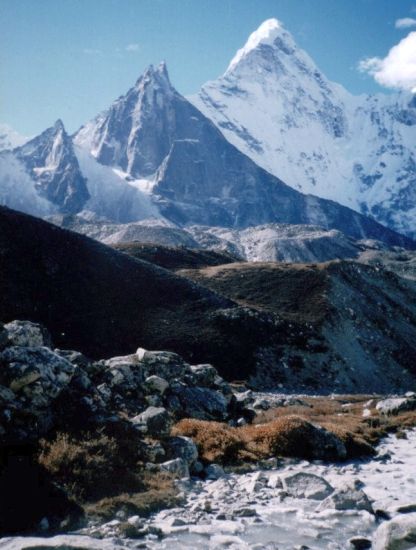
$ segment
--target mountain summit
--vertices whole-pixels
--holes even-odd
[[[126,180],[146,191],[163,216],[178,225],[199,224],[241,228],[272,222],[289,223],[308,223],[341,230],[356,238],[371,237],[398,243],[402,239],[372,221],[332,202],[321,200],[316,197],[302,195],[259,167],[225,139],[223,135],[213,123],[174,89],[170,82],[165,63],[155,68],[150,66],[129,91],[118,99],[103,113],[80,129],[73,139],[78,147],[92,155],[101,164],[124,176]],[[273,39],[264,32],[260,41],[263,49],[268,46],[264,43]],[[255,50],[251,49],[238,63],[238,67],[250,57]],[[277,37],[273,42],[275,48]]]
[[[172,97],[177,93],[171,86],[165,62],[154,68],[151,64],[135,84],[127,93],[116,100],[109,109],[81,128],[75,136],[75,143],[90,150],[93,156],[102,164],[116,166],[126,173],[136,178],[143,178],[153,175],[169,151],[173,128],[175,123],[170,105]]]
[[[334,202],[298,192],[259,166],[226,139],[213,122],[174,89],[169,80],[166,67],[164,62],[157,67],[150,66],[127,93],[119,98],[105,111],[81,128],[72,139],[67,135],[60,120],[53,127],[10,154],[29,174],[34,187],[63,214],[80,212],[123,223],[151,218],[163,218],[181,226],[189,224],[241,228],[271,223],[310,224],[341,231],[355,238],[373,238],[397,245],[415,247],[415,243],[387,229],[370,219]],[[275,51],[280,34],[272,39],[272,34],[264,32],[256,47],[244,55],[232,71],[251,66],[253,56],[259,52],[275,62],[278,56]],[[326,117],[330,112],[328,99],[322,94]],[[308,115],[312,112],[312,105],[305,101],[302,107]],[[0,178],[0,189],[8,183]],[[17,178],[14,187],[19,189],[20,183]],[[231,92],[238,97],[238,87]]]
[[[197,96],[188,98],[214,122],[228,140],[262,167],[298,190],[334,200],[374,218],[396,230],[416,236],[416,154],[414,145],[416,136],[416,105],[414,95],[402,93],[384,95],[355,97],[338,84],[329,81],[306,52],[299,48],[291,35],[277,19],[267,20],[251,35],[243,48],[238,51],[224,74],[216,80],[205,84]]]

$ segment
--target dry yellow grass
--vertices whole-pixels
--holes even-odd
[[[302,418],[295,416],[285,416],[261,425],[251,425],[235,428],[222,423],[188,419],[181,420],[173,429],[173,434],[191,437],[197,443],[201,459],[207,462],[218,462],[224,464],[234,464],[245,461],[254,461],[276,456],[284,456],[304,458],[313,458],[315,430],[311,423]]]
[[[345,445],[348,458],[367,456],[375,453],[374,445],[390,432],[400,432],[405,428],[416,426],[416,411],[401,413],[396,416],[387,417],[379,415],[374,406],[370,406],[371,416],[363,417],[364,404],[369,400],[369,396],[345,396],[333,399],[326,397],[305,399],[306,406],[290,406],[271,409],[258,415],[252,425],[236,428],[232,428],[226,424],[188,419],[181,420],[173,429],[174,435],[184,435],[192,438],[198,446],[202,460],[209,462],[219,462],[223,464],[235,464],[277,456],[310,458],[312,439],[311,424],[321,426],[338,437]]]
[[[213,422],[191,419],[182,419],[172,430],[172,435],[182,435],[193,438],[198,447],[202,459],[208,462],[219,462],[223,464],[231,464],[240,460],[245,450],[245,445],[237,429],[232,428],[226,424],[217,422]]]
[[[59,432],[52,441],[41,441],[38,462],[47,472],[53,481],[65,489],[66,493],[80,505],[88,516],[104,519],[113,518],[118,510],[123,509],[132,514],[146,515],[178,504],[177,492],[171,475],[157,472],[147,472],[136,462],[129,445],[120,437],[111,437],[103,433],[94,435],[86,433],[75,436]]]

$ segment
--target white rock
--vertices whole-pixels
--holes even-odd
[[[146,378],[145,383],[144,382],[146,388],[151,392],[156,392],[162,395],[163,395],[169,386],[169,383],[164,379],[156,375],[153,375]]]
[[[358,479],[353,482],[349,482],[338,488],[329,496],[322,501],[317,510],[320,511],[328,509],[343,510],[364,510],[370,513],[373,513],[373,509],[370,501],[367,496],[361,488],[361,483]]]
[[[40,347],[44,346],[49,347],[51,346],[51,339],[47,330],[41,325],[28,321],[15,320],[3,326],[7,330],[9,342],[15,346]]]
[[[139,360],[139,361],[143,360],[145,354],[147,350],[143,348],[139,347],[136,352],[137,357]]]
[[[285,476],[282,479],[283,489],[290,495],[296,498],[304,498],[318,500],[322,500],[329,496],[334,490],[332,486],[323,478],[314,474],[299,472]]]
[[[373,550],[408,550],[416,548],[416,513],[401,515],[391,520],[380,525],[373,538]]]

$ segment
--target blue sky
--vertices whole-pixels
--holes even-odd
[[[204,82],[218,76],[224,71],[235,52],[262,21],[271,17],[281,20],[301,47],[307,50],[328,77],[341,83],[354,93],[374,92],[382,89],[371,77],[358,71],[357,64],[364,57],[383,56],[413,29],[395,29],[395,21],[400,18],[416,16],[416,1],[397,0],[0,0],[0,122],[6,122],[25,135],[35,135],[61,117],[70,133],[95,115],[130,87],[148,64],[166,60],[173,84],[183,94],[195,93]]]

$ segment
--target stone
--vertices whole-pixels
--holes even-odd
[[[153,375],[146,378],[144,384],[145,389],[150,393],[158,393],[162,396],[169,387],[169,382],[163,378],[156,375]]]
[[[396,510],[396,512],[402,514],[406,514],[416,512],[416,503],[412,503],[410,504],[402,505],[397,507]]]
[[[239,517],[253,517],[258,515],[257,512],[254,508],[243,507],[238,509],[234,510],[233,515]]]
[[[165,441],[164,446],[166,452],[167,458],[181,458],[185,460],[190,466],[198,459],[198,450],[195,444],[191,438],[182,436],[177,436],[169,438]]]
[[[373,550],[408,550],[416,548],[416,513],[410,513],[412,514],[400,515],[391,520],[381,524],[376,531],[373,538]]]
[[[253,392],[250,390],[248,390],[244,392],[237,392],[233,395],[235,395],[236,402],[243,407],[245,407],[252,404],[254,400],[253,396]]]
[[[358,537],[353,537],[348,540],[349,547],[353,550],[365,550],[370,549],[372,545],[371,540],[368,539],[364,537],[362,537],[356,536]]]
[[[143,412],[132,419],[133,424],[136,424],[145,426],[147,434],[156,437],[164,437],[169,435],[172,424],[172,418],[166,409],[162,407],[154,407],[150,406]]]
[[[225,474],[224,469],[219,465],[215,463],[211,464],[205,468],[206,479],[211,480],[216,480],[224,476]]]
[[[146,377],[154,375],[160,376],[170,382],[172,380],[176,378],[182,378],[186,374],[190,374],[191,372],[190,366],[178,355],[172,352],[162,351],[147,351],[139,348],[136,353],[136,357],[142,366]]]
[[[68,385],[75,371],[75,367],[70,362],[56,354],[46,347],[25,347],[11,346],[0,353],[0,361],[2,365],[0,376],[1,383],[19,396],[23,392],[26,399],[32,407],[47,406],[51,400],[57,397],[64,387]]]
[[[222,393],[208,388],[196,387],[190,387],[184,384],[178,384],[171,387],[171,391],[178,400],[181,408],[176,412],[182,417],[189,417],[204,420],[226,420],[228,416],[228,400]]]
[[[361,483],[357,479],[354,483],[347,483],[339,488],[335,489],[333,493],[322,501],[317,510],[320,511],[328,509],[345,510],[364,510],[372,514],[374,513],[372,505],[366,494],[361,488]]]
[[[393,415],[403,411],[416,410],[416,398],[412,395],[406,397],[390,398],[377,402],[376,409],[382,414],[389,415]]]
[[[148,406],[157,407],[163,407],[164,403],[162,397],[159,395],[154,394],[152,395],[148,395],[144,398]]]
[[[198,460],[194,462],[191,467],[191,473],[194,475],[199,475],[204,471],[204,467],[202,463]]]
[[[199,386],[212,387],[216,385],[216,380],[218,373],[216,369],[212,365],[208,364],[203,364],[190,367],[191,371],[197,385]]]
[[[334,490],[332,486],[323,478],[317,475],[308,473],[298,472],[296,473],[287,475],[282,478],[283,489],[291,496],[298,498],[303,498],[317,500],[322,500],[329,496]]]
[[[188,463],[184,459],[180,458],[177,458],[163,463],[159,467],[160,471],[166,472],[171,474],[180,479],[185,478],[190,478]]]
[[[166,453],[161,443],[157,441],[151,442],[143,441],[139,441],[139,447],[138,452],[140,459],[144,462],[159,463],[166,459]]]
[[[254,401],[253,405],[252,405],[254,409],[259,410],[266,410],[270,409],[271,405],[271,403],[266,399],[259,398]]]
[[[77,351],[72,350],[68,350],[54,349],[54,352],[68,360],[72,364],[79,367],[84,370],[88,373],[90,368],[91,364],[87,357],[81,353]]]
[[[134,516],[130,516],[127,520],[128,523],[132,525],[136,528],[138,529],[142,529],[144,526],[144,521],[141,517],[137,515],[132,515]]]
[[[13,346],[38,347],[51,347],[52,343],[50,335],[46,328],[39,324],[28,321],[15,320],[5,325],[4,326],[8,334],[9,343]]]

